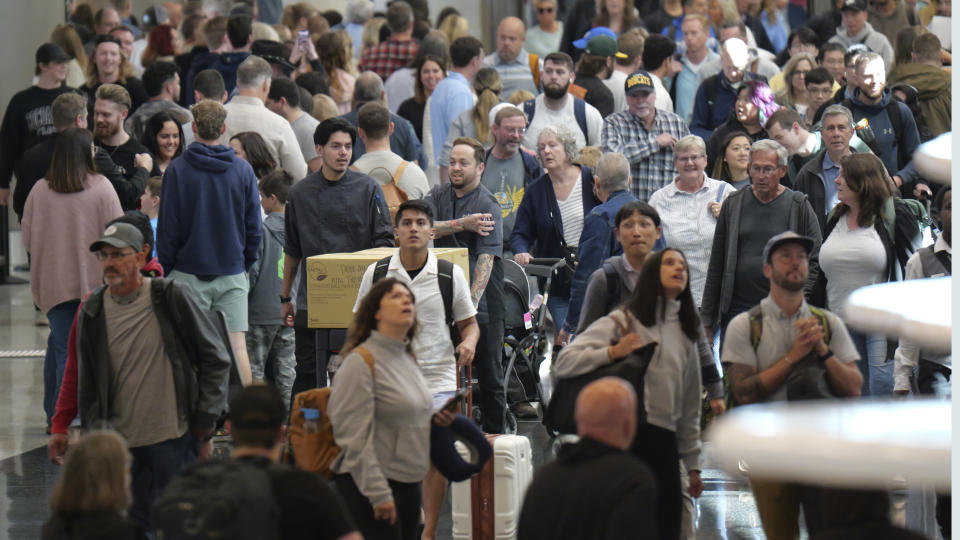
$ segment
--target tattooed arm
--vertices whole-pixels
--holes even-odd
[[[436,221],[434,224],[434,233],[437,238],[454,234],[464,231],[474,232],[482,236],[488,236],[494,229],[494,221],[490,214],[475,213],[477,214],[471,214],[460,219],[456,219],[444,221]]]
[[[494,255],[490,254],[479,254],[475,268],[471,288],[471,296],[475,309],[478,305],[480,300],[484,293],[490,277],[494,260]]]

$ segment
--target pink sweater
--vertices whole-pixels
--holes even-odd
[[[35,303],[45,313],[57,305],[66,301],[81,299],[103,282],[100,264],[88,247],[101,237],[107,223],[123,214],[117,194],[108,180],[100,174],[89,174],[85,181],[85,190],[67,194],[52,191],[46,179],[39,180],[31,190],[26,200],[22,223],[22,237],[24,246],[31,256],[31,289]]]

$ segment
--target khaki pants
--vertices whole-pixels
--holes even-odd
[[[799,519],[801,506],[803,506],[808,533],[813,534],[820,529],[819,488],[810,486],[752,478],[750,478],[753,492],[765,535],[771,540],[788,540],[799,538]]]

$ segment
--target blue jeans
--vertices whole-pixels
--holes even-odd
[[[562,328],[567,315],[570,300],[559,296],[549,295],[547,308],[553,320],[557,334]]]
[[[197,451],[198,441],[189,430],[183,436],[153,444],[129,449],[133,459],[130,472],[131,479],[132,505],[128,516],[146,531],[151,530],[150,521],[150,512],[154,502],[172,478],[178,474],[183,468],[197,460]]]
[[[77,310],[80,304],[80,300],[69,300],[53,307],[46,314],[49,321],[50,331],[47,342],[47,348],[44,360],[44,391],[43,404],[49,426],[54,414],[67,359],[67,345],[72,324]]]
[[[893,360],[887,358],[887,344],[886,337],[881,334],[864,334],[850,330],[850,336],[861,359],[858,364],[863,380],[861,396],[890,397],[893,391],[893,378],[894,364]]]

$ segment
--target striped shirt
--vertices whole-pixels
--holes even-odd
[[[539,91],[535,83],[530,64],[530,54],[522,48],[516,58],[510,62],[502,61],[497,51],[486,56],[483,61],[484,66],[495,68],[500,76],[503,87],[501,95],[505,101],[517,90],[526,90],[537,96]]]
[[[678,189],[675,181],[658,190],[650,197],[649,204],[657,210],[661,220],[662,237],[668,247],[675,248],[683,251],[687,259],[691,290],[695,302],[699,306],[702,299],[717,219],[708,208],[709,202],[721,202],[736,190],[728,183],[710,178],[704,175],[703,183],[697,191],[691,193]]]
[[[688,127],[680,117],[674,113],[656,109],[652,130],[648,130],[643,122],[628,110],[608,116],[605,121],[602,133],[602,148],[604,153],[616,152],[625,156],[630,164],[632,180],[631,193],[641,201],[647,201],[655,191],[671,183],[676,173],[673,163],[673,148],[660,148],[655,138],[662,133],[668,133],[679,139],[689,134]]]
[[[567,198],[563,201],[557,200],[563,227],[563,235],[565,243],[569,246],[574,247],[578,245],[583,226],[583,212],[582,177],[578,176],[573,188]]]

